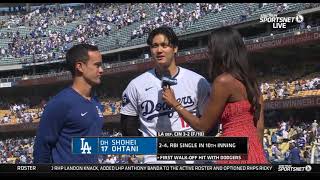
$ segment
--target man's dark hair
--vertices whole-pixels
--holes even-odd
[[[162,34],[168,38],[169,44],[173,46],[173,47],[177,47],[178,45],[178,38],[177,36],[171,27],[166,26],[162,26],[160,27],[155,29],[150,32],[147,40],[147,43],[150,47],[152,44],[153,39],[156,35],[161,34]]]
[[[75,74],[75,64],[80,61],[84,62],[85,63],[87,62],[89,58],[88,51],[99,51],[98,47],[88,44],[78,44],[69,49],[66,54],[66,66],[67,68],[71,73],[73,77]]]

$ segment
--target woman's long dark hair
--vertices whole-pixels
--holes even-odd
[[[259,117],[260,109],[260,105],[259,101],[260,93],[255,75],[253,68],[249,66],[247,55],[247,51],[242,38],[238,31],[230,27],[224,27],[219,29],[214,30],[210,35],[208,44],[209,62],[209,74],[210,78],[214,80],[216,77],[225,72],[231,74],[235,78],[244,84],[246,88],[248,99],[251,105],[254,114],[255,124]]]

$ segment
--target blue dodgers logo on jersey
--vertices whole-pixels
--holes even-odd
[[[175,111],[164,102],[160,102],[156,104],[152,101],[151,100],[147,100],[145,101],[140,104],[142,110],[142,114],[145,118],[147,115],[147,121],[151,121],[153,118],[168,115],[169,119],[170,118],[173,116],[174,112]],[[187,96],[187,97],[178,98],[177,101],[181,103],[185,108],[191,107],[196,103],[193,101],[191,96]],[[151,114],[154,112],[154,111],[158,111],[160,113],[155,114]]]
[[[98,106],[96,106],[97,112],[99,116],[99,117],[103,117],[103,114]]]
[[[130,104],[130,101],[127,95],[125,93],[122,98],[122,106],[124,106],[128,104],[129,102]]]

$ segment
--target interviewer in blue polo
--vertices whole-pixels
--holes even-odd
[[[96,97],[92,96],[92,88],[101,83],[101,77],[103,72],[102,65],[102,56],[97,47],[87,44],[80,44],[72,47],[66,54],[66,64],[73,77],[73,82],[71,86],[61,91],[47,103],[41,118],[35,141],[33,157],[34,155],[34,163],[98,163],[98,159],[97,155],[85,154],[72,154],[72,137],[95,136],[99,136],[102,134],[103,118],[102,114],[103,110],[102,106]]]

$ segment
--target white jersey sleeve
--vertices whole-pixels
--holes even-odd
[[[134,83],[132,82],[130,82],[126,89],[124,91],[122,95],[122,103],[120,113],[126,115],[133,116],[137,116],[139,115],[138,110],[138,92],[136,88]]]
[[[197,112],[197,114],[202,115],[206,104],[208,100],[210,95],[211,87],[207,80],[205,78],[201,78],[198,83],[198,94],[197,92],[198,100],[198,108],[199,112]]]

